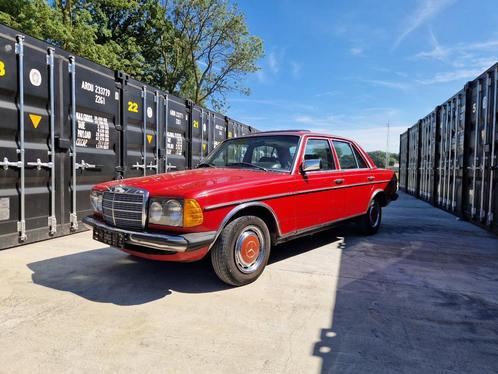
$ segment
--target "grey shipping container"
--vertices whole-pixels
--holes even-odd
[[[419,192],[420,160],[420,123],[417,123],[408,130],[408,171],[407,192],[414,195],[418,196]]]
[[[408,183],[408,143],[409,137],[408,130],[400,135],[400,141],[399,164],[399,188],[406,192]]]
[[[435,193],[437,178],[437,161],[439,152],[436,146],[436,139],[439,129],[439,108],[436,108],[434,111],[420,121],[420,171],[419,175],[420,179],[419,188],[419,197],[434,204],[436,193]]]
[[[80,219],[91,212],[89,194],[93,185],[109,180],[148,175],[193,167],[228,136],[229,122],[236,123],[241,135],[253,131],[250,127],[213,112],[131,78],[123,72],[116,72],[4,26],[0,26],[0,249],[63,235],[83,230]]]
[[[439,106],[430,114],[420,121],[420,144],[410,144],[417,139],[412,127],[410,130],[408,156],[403,155],[406,133],[400,135],[400,168],[402,168],[401,160],[405,158],[409,160],[408,170],[408,191],[429,201],[439,207],[498,233],[498,202],[497,191],[498,187],[497,168],[498,129],[496,124],[497,116],[497,103],[498,65],[497,63],[474,80],[467,83],[464,88]],[[413,173],[413,164],[420,156],[420,183],[416,185]],[[436,170],[431,174],[428,170]]]

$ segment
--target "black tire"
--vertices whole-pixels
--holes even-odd
[[[378,199],[374,198],[370,203],[367,213],[359,218],[358,222],[358,226],[361,232],[365,235],[372,235],[378,232],[382,219],[382,208],[380,203]]]
[[[248,284],[256,280],[261,274],[267,264],[270,253],[271,243],[270,234],[267,226],[263,220],[255,216],[242,216],[232,221],[224,228],[211,250],[211,260],[213,268],[217,276],[224,282],[233,286],[240,286]],[[251,266],[252,259],[254,262]]]

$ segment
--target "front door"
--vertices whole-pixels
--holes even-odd
[[[332,151],[328,139],[324,138],[308,138],[305,147],[303,156],[299,163],[300,168],[304,160],[313,159],[320,159],[320,170],[304,172],[296,175],[296,189],[297,197],[296,201],[298,205],[296,212],[296,228],[298,231],[330,222],[339,219],[342,214],[342,209],[340,201],[337,201],[334,189],[337,170]]]

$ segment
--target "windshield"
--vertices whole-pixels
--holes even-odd
[[[202,162],[199,166],[248,168],[252,168],[269,171],[283,171],[287,172],[291,170],[296,154],[299,137],[288,135],[276,135],[271,136],[259,136],[231,139],[221,144],[219,148],[215,149],[214,153]]]

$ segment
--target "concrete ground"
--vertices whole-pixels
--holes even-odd
[[[226,288],[212,273],[209,263],[173,264],[137,260],[92,240],[88,232],[0,252],[0,373],[61,372],[234,373],[498,373],[498,238],[427,204],[402,194],[400,199],[385,210],[383,226],[377,236],[360,237],[350,225],[274,248],[269,266],[257,282],[243,288]]]

